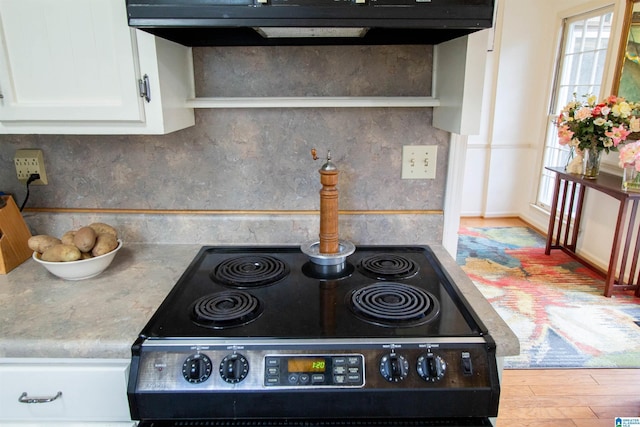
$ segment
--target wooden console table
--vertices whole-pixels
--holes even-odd
[[[579,175],[567,173],[564,168],[554,167],[545,168],[556,173],[555,185],[546,243],[545,254],[549,255],[552,249],[560,249],[586,266],[604,275],[605,279],[604,295],[609,298],[615,290],[635,290],[635,295],[640,296],[638,265],[638,257],[640,253],[640,231],[634,232],[634,226],[640,198],[640,193],[626,192],[621,189],[621,177],[601,172],[596,179],[586,179]],[[606,194],[619,201],[619,206],[615,231],[609,264],[606,274],[575,253],[582,212],[584,196],[586,187]],[[616,280],[618,260],[620,260],[620,275]],[[624,271],[629,271],[629,279],[626,284]],[[575,215],[572,214],[575,206]]]

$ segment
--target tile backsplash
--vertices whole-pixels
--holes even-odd
[[[442,212],[448,159],[449,133],[431,127],[432,108],[274,108],[266,109],[204,109],[196,111],[196,126],[164,136],[0,135],[0,190],[14,194],[19,205],[25,196],[25,187],[16,180],[13,157],[18,148],[38,148],[43,150],[49,185],[32,187],[27,207],[43,209],[25,214],[33,233],[58,234],[97,219],[116,224],[129,241],[155,241],[165,243],[294,243],[317,236],[317,216],[308,212],[318,210],[320,185],[317,171],[323,160],[313,161],[310,152],[314,147],[323,158],[329,149],[340,172],[340,210],[353,211],[340,217],[341,235],[357,243],[440,243],[442,235]],[[432,47],[428,46],[342,47],[204,48],[193,49],[197,96],[430,96]],[[437,176],[432,180],[401,180],[401,154],[403,145],[438,145]]]

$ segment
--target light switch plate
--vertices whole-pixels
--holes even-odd
[[[437,146],[433,145],[416,145],[414,146],[403,146],[402,155],[402,179],[435,179],[436,174],[437,152]]]

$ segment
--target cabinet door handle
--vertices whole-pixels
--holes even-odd
[[[145,74],[142,79],[138,79],[140,97],[144,98],[149,104],[151,98],[150,89],[150,85],[149,76]]]
[[[18,400],[19,402],[24,403],[46,403],[51,402],[57,399],[62,396],[62,392],[60,390],[55,396],[49,397],[28,397],[27,392],[23,392],[20,396]]]

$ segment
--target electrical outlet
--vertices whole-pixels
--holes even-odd
[[[435,179],[436,173],[437,150],[437,146],[433,145],[430,146],[426,145],[414,146],[403,146],[402,155],[402,179]]]
[[[47,185],[48,183],[44,165],[43,154],[41,150],[37,149],[20,149],[16,151],[14,159],[18,181],[26,183],[29,178],[32,174],[39,174],[40,178],[32,182],[33,185]]]

